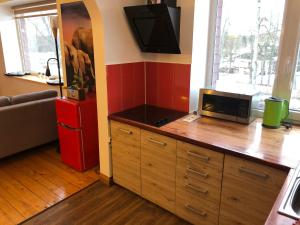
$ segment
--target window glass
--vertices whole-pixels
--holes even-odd
[[[240,90],[249,89],[255,89],[261,92],[262,96],[259,108],[263,108],[265,98],[271,95],[275,76],[281,31],[285,0],[276,0],[276,4],[273,0],[219,0],[218,12],[216,28],[216,38],[213,69],[213,86],[219,88],[232,90],[234,87]]]
[[[47,15],[43,16],[38,16],[19,18],[17,20],[19,36],[21,47],[21,54],[23,62],[23,66],[25,71],[44,73],[46,69],[47,60],[50,58],[56,58],[55,44],[50,24],[50,16]],[[57,64],[53,59],[50,63],[51,74],[57,74]]]
[[[292,95],[290,103],[290,109],[297,111],[300,111],[300,46],[298,50],[298,55],[295,72],[293,87],[292,91]]]

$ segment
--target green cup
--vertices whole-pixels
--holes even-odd
[[[285,99],[271,97],[265,100],[265,107],[263,121],[263,126],[267,128],[270,128],[275,129],[280,127],[282,122],[283,121],[288,118],[289,112],[289,102]]]

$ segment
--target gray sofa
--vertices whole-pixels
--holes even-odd
[[[4,96],[0,97],[0,158],[35,147],[57,140],[56,114],[55,105],[55,100],[57,96],[57,92],[53,90],[49,90],[47,91],[38,92],[10,97],[6,97]]]

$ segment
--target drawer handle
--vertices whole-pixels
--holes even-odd
[[[208,190],[204,190],[198,187],[196,187],[190,184],[185,184],[185,186],[184,184],[185,188],[191,189],[202,194],[207,195],[208,194]]]
[[[166,143],[152,139],[153,138],[151,138],[146,139],[150,142],[151,142],[155,144],[162,145],[160,146],[165,146],[168,144]]]
[[[207,215],[208,214],[204,211],[200,210],[198,210],[194,208],[188,204],[186,204],[185,207],[186,209],[203,217],[206,217]]]
[[[190,156],[200,159],[200,160],[208,162],[210,159],[208,156],[205,156],[194,153],[190,151],[189,151],[186,153]]]
[[[119,130],[124,133],[128,134],[129,135],[133,134],[133,132],[132,131],[120,128]]]
[[[269,175],[268,174],[260,173],[257,172],[247,168],[243,167],[241,167],[240,169],[239,167],[239,171],[242,173],[245,173],[259,177],[263,179],[265,179],[269,178]]]
[[[207,173],[203,173],[190,168],[189,169],[188,167],[187,172],[193,173],[200,176],[204,178],[208,178],[209,175]]]

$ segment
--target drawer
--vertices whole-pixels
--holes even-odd
[[[180,158],[186,159],[200,164],[205,165],[222,170],[223,166],[224,154],[207,149],[197,146],[186,143],[181,141],[177,141],[177,156]]]
[[[234,177],[243,181],[251,183],[257,185],[261,185],[266,187],[270,190],[274,190],[276,192],[281,189],[284,182],[287,176],[287,172],[283,171],[267,166],[250,161],[242,159],[237,157],[226,155],[225,160],[224,174]]]
[[[188,221],[193,224],[200,225],[217,225],[218,223],[219,204],[213,203],[210,202],[196,197],[192,194],[186,194],[186,192],[182,192],[179,190],[176,195],[176,214],[180,217]]]
[[[188,196],[194,196],[194,197],[199,199],[199,201],[204,201],[202,200],[208,201],[217,205],[221,204],[220,203],[220,189],[216,188],[217,187],[212,187],[206,184],[200,183],[186,182],[186,183],[178,185],[177,183],[176,188],[176,193],[182,195],[185,199],[187,195]]]
[[[133,127],[120,123],[111,120],[112,147],[112,156],[113,178],[114,182],[138,194],[141,194],[141,174],[140,172],[141,168],[140,138],[140,129]]]
[[[111,121],[111,130],[112,142],[118,142],[126,144],[130,147],[136,147],[140,148],[141,131],[139,128],[125,124],[114,121]]]
[[[165,156],[168,154],[170,154],[172,158],[176,157],[176,140],[165,136],[154,133],[148,131],[142,130],[141,133],[141,141],[143,149],[144,149],[151,152],[151,151],[155,151],[157,154],[161,154]]]
[[[175,185],[176,163],[176,142],[174,139],[142,130],[141,141],[141,167],[142,189],[142,196],[151,201],[172,212],[176,211],[175,210]]]
[[[190,180],[194,182],[199,182],[207,184],[214,186],[218,188],[221,188],[222,175],[223,174],[222,170],[210,167],[206,165],[200,164],[193,161],[189,161],[181,158],[177,158],[177,176],[178,182],[182,182],[185,180]]]

